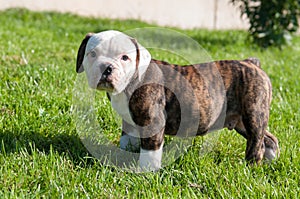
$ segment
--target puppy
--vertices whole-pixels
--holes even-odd
[[[252,163],[260,163],[263,159],[272,160],[279,156],[278,139],[267,130],[272,91],[270,80],[266,74],[261,68],[258,60],[254,58],[239,61],[235,60],[227,60],[184,66],[175,65],[152,59],[150,53],[134,39],[118,31],[109,30],[95,34],[89,33],[83,40],[78,50],[76,70],[77,73],[86,72],[89,86],[94,89],[106,91],[113,107],[123,119],[122,134],[120,141],[120,148],[126,150],[140,150],[139,162],[140,168],[146,171],[158,170],[161,166],[162,155],[164,139],[164,135],[170,135],[186,137],[190,136],[203,135],[212,130],[223,128],[234,129],[247,140],[246,155],[246,160]]]

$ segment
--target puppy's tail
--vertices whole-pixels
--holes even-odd
[[[261,68],[261,64],[259,60],[259,59],[252,57],[249,58],[244,60],[244,61],[249,62],[255,65],[260,68]]]

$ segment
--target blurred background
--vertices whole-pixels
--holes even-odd
[[[163,26],[170,26],[189,29],[194,28],[221,29],[246,29],[250,26],[246,17],[242,19],[238,5],[234,5],[228,0],[190,0],[186,1],[182,0],[177,1],[171,0],[111,0],[88,0],[84,1],[80,0],[0,0],[0,11],[9,8],[25,8],[36,11],[49,11],[68,12],[86,16],[117,19],[136,19],[152,23]]]

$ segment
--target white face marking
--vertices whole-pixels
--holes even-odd
[[[137,52],[136,47],[130,37],[120,32],[111,30],[109,31],[101,32],[93,35],[89,40],[86,47],[85,54],[83,62],[83,66],[86,73],[89,85],[91,88],[105,90],[114,94],[121,93],[127,86],[136,70],[136,60]],[[151,57],[148,51],[141,46],[140,52],[142,60],[141,64],[138,66],[143,65],[139,68],[139,72],[144,73],[150,62]],[[107,83],[99,84],[99,82],[103,74],[109,65],[113,68],[110,75],[111,84]]]
[[[139,161],[140,169],[143,171],[156,171],[160,169],[161,168],[161,164],[163,149],[163,142],[158,150],[145,150],[141,148],[140,153]]]

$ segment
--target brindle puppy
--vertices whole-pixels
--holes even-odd
[[[247,140],[246,155],[247,161],[259,163],[264,159],[271,160],[279,156],[279,148],[277,138],[267,131],[272,91],[270,80],[266,74],[261,68],[258,59],[250,58],[242,61],[230,60],[184,66],[175,65],[152,59],[150,53],[134,39],[118,31],[106,31],[96,34],[88,34],[83,40],[78,51],[76,71],[79,73],[85,71],[91,88],[106,91],[115,110],[119,113],[123,120],[123,129],[120,141],[120,147],[127,150],[129,146],[140,149],[140,167],[145,170],[156,170],[161,167],[161,163],[164,135],[190,136],[205,135],[208,131],[226,127],[230,130],[234,129]]]

